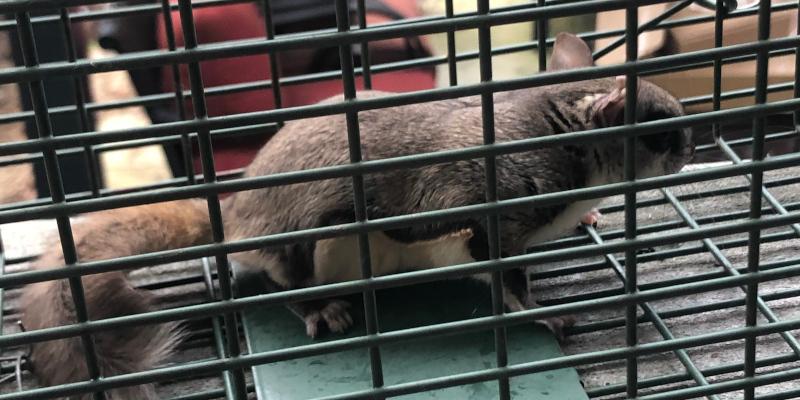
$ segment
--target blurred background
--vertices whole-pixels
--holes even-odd
[[[148,19],[85,20],[72,24],[78,56],[93,59],[112,57],[122,52],[166,48],[165,28],[153,21],[164,21],[160,13]],[[149,145],[122,150],[100,152],[99,158],[102,188],[114,190],[150,184],[185,175],[189,167],[180,162],[178,146]],[[195,20],[200,44],[265,36],[263,16],[257,2],[195,8]],[[92,74],[86,84],[88,103],[101,104],[172,91],[172,71],[165,67],[160,70],[136,72],[120,71]],[[713,47],[714,32],[713,21],[644,32],[639,38],[639,58],[649,58]],[[190,103],[179,118],[174,101],[171,105],[152,107],[128,107],[91,111],[95,131],[118,130],[192,117]],[[270,80],[269,57],[264,55],[201,63],[205,88]],[[700,98],[712,92],[712,68],[709,66],[648,77],[680,98],[688,99],[690,112],[710,111],[710,102]],[[398,43],[390,41],[369,45],[374,64],[408,59],[447,55],[447,33],[440,33]],[[367,2],[375,8],[366,21],[371,24],[406,18],[446,15],[445,0],[385,0]],[[26,202],[37,198],[37,174],[34,165],[26,164],[0,166],[0,203]],[[276,108],[270,88],[243,93],[207,97],[210,116],[228,115]],[[403,92],[451,85],[447,63],[428,70],[421,69],[408,76],[385,74],[386,79],[375,78],[375,89]],[[338,53],[329,49],[315,53],[299,51],[280,54],[280,77],[287,77],[331,71],[338,68]],[[548,38],[562,31],[577,33],[624,29],[624,10],[551,20],[547,24]],[[254,139],[214,140],[215,160],[219,171],[244,167],[269,135]],[[493,56],[493,77],[497,80],[528,76],[538,73],[538,53],[534,49]],[[341,91],[341,82],[333,80],[327,85],[320,83],[282,87],[283,107],[309,104]],[[492,49],[536,41],[535,21],[492,27]],[[639,12],[640,26],[673,7],[680,6],[668,20],[714,16],[714,11],[686,1],[642,7]],[[750,42],[756,39],[755,15],[737,16],[725,21],[724,45]],[[754,61],[726,64],[723,68],[723,92],[753,87]],[[305,18],[279,20],[279,9],[286,1],[274,0],[276,35],[289,34],[334,26],[332,20]],[[771,58],[769,84],[791,83],[794,77],[794,55]],[[797,10],[773,12],[771,37],[784,37],[797,32]],[[0,115],[16,113],[22,108],[18,85],[2,85],[0,89]],[[0,29],[0,69],[20,65],[19,55],[11,54],[16,33]],[[478,59],[468,59],[457,62],[457,84],[479,82]],[[477,30],[455,31],[455,53],[477,51]],[[26,125],[21,122],[0,124],[0,143],[25,140]],[[130,0],[71,9],[77,14],[155,2],[151,0]],[[795,137],[769,144],[771,155],[797,151],[800,143]],[[599,59],[598,65],[624,62],[623,44]],[[491,8],[511,6],[536,7],[536,1],[510,0],[491,0]],[[454,14],[476,11],[476,0],[453,0]],[[740,94],[723,103],[723,108],[752,104],[752,94]],[[749,127],[742,126],[725,131],[731,138],[749,136]],[[790,90],[771,90],[769,102],[792,97]],[[775,129],[792,128],[794,124],[790,115],[775,120]],[[182,46],[179,16],[174,11],[172,17],[178,47]],[[589,42],[595,50],[614,41],[617,36]],[[697,132],[701,142],[713,143],[709,130]],[[740,11],[751,8],[757,1],[738,1]],[[195,173],[201,173],[196,146],[193,155]],[[188,90],[186,66],[182,65],[183,89]],[[715,161],[713,154],[705,153],[703,161]],[[67,192],[89,191],[83,182],[79,188]],[[40,193],[44,184],[41,176],[38,181]],[[28,124],[27,129],[35,131],[35,125]],[[153,36],[140,35],[148,30]]]
[[[157,145],[107,152],[100,158],[105,186],[110,189],[128,188],[166,180],[172,176],[162,147]],[[28,164],[0,167],[0,203],[11,203],[36,199],[36,194],[32,167]],[[104,103],[137,97],[137,92],[126,70],[90,75],[89,89],[95,102]],[[95,112],[97,131],[115,130],[147,125],[151,123],[143,106]],[[495,56],[494,73],[496,80],[529,75],[537,72],[537,53],[532,51]],[[531,41],[534,30],[534,22],[495,27],[492,31],[492,46],[502,46]],[[98,24],[94,22],[82,26],[87,34],[87,58],[99,59],[116,55],[116,51],[102,48],[97,42]],[[17,85],[0,85],[0,114],[6,114],[20,111]],[[23,123],[0,125],[0,142],[20,141],[26,138]],[[477,60],[458,62],[459,84],[479,81]],[[477,50],[477,30],[455,32],[457,52]],[[441,0],[418,0],[417,5],[422,15],[445,15],[445,2]],[[7,32],[0,32],[0,69],[14,66],[9,47],[9,36]],[[562,30],[586,31],[582,25],[593,24],[592,18],[572,19],[575,21],[553,21],[553,26],[564,25]],[[447,47],[445,34],[427,36],[433,54],[446,54]],[[455,12],[474,11],[476,2],[472,0],[454,0]],[[436,73],[436,86],[448,86],[447,65],[441,65]],[[526,3],[519,0],[491,0],[492,7]],[[108,6],[101,4],[87,9],[102,9]],[[570,25],[577,25],[572,30]]]

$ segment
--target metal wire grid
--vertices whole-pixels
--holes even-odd
[[[187,50],[125,56],[93,63],[78,59],[65,64],[37,65],[27,10],[53,6],[53,2],[27,2],[11,0],[0,5],[1,12],[16,12],[27,67],[0,71],[0,83],[29,82],[35,103],[32,115],[38,120],[41,139],[0,145],[0,155],[34,152],[46,162],[53,198],[1,209],[0,224],[36,218],[57,218],[69,268],[0,276],[0,288],[50,279],[71,278],[78,310],[86,308],[81,302],[80,275],[215,255],[222,301],[64,327],[1,336],[0,346],[6,347],[81,334],[91,347],[90,334],[103,329],[178,319],[223,316],[213,329],[236,332],[234,312],[252,307],[363,291],[370,334],[362,337],[266,353],[242,355],[232,334],[219,341],[220,359],[65,386],[7,395],[1,398],[36,398],[105,389],[122,385],[179,378],[187,375],[228,371],[226,391],[229,398],[243,398],[246,391],[241,370],[256,364],[353,348],[370,348],[374,390],[330,398],[367,398],[397,395],[480,381],[498,379],[501,398],[508,398],[507,379],[519,374],[612,359],[626,359],[629,373],[623,392],[633,398],[641,388],[691,376],[698,387],[644,398],[686,398],[744,387],[746,399],[753,398],[755,385],[794,378],[798,371],[754,376],[756,366],[788,361],[798,354],[767,360],[755,359],[755,337],[800,327],[799,320],[777,321],[757,293],[758,283],[800,274],[794,262],[759,267],[757,253],[761,229],[792,224],[796,232],[800,214],[771,200],[762,178],[762,172],[797,165],[800,159],[796,154],[763,160],[763,141],[792,133],[764,136],[764,116],[775,113],[797,111],[798,99],[765,104],[767,91],[790,89],[793,85],[766,85],[767,57],[795,52],[800,43],[797,37],[768,40],[769,10],[796,8],[796,3],[774,6],[762,1],[759,6],[759,42],[581,71],[568,71],[502,82],[492,81],[490,55],[533,48],[544,54],[543,35],[534,43],[491,51],[489,44],[489,25],[548,18],[627,7],[625,36],[629,60],[636,59],[635,36],[642,31],[670,26],[661,17],[637,28],[637,7],[659,1],[538,2],[536,8],[510,7],[490,11],[486,1],[481,1],[476,15],[454,15],[450,1],[446,18],[427,18],[350,31],[348,18],[337,18],[337,34],[277,38],[270,32],[266,41],[244,41],[228,46],[196,46],[189,1],[179,2]],[[652,123],[508,143],[493,143],[491,92],[618,74],[635,76],[713,64],[718,72],[723,63],[753,59],[757,59],[756,105]],[[363,276],[369,278],[369,256],[365,232],[477,215],[489,217],[493,260],[460,266],[232,300],[225,253],[293,242],[359,234]],[[629,145],[636,134],[699,124],[718,124],[731,118],[754,118],[754,137],[736,144],[752,143],[755,161],[741,164],[721,137],[718,145],[736,161],[734,165],[637,181],[628,167],[628,182],[603,187],[496,202],[491,166],[496,155],[579,141],[625,136]],[[40,89],[42,77],[83,74],[181,62],[189,63],[191,90],[165,96],[101,106],[113,107],[191,97],[195,112],[195,120],[116,132],[90,132],[63,137],[50,137],[48,110]],[[205,90],[199,76],[199,61],[212,58],[278,51],[299,45],[305,46],[339,44],[347,102],[340,104],[282,109],[223,118],[207,118],[204,111]],[[217,243],[176,252],[166,252],[76,265],[67,215],[96,210],[196,196],[208,196]],[[216,183],[209,136],[250,124],[273,124],[288,119],[347,112],[352,165]],[[354,176],[358,223],[223,244],[217,193],[342,176]],[[362,162],[359,154],[357,112],[361,110],[474,94],[483,96],[485,146],[388,160]],[[59,151],[98,151],[111,138],[118,140],[139,139],[138,145],[192,139],[200,143],[203,172],[202,183],[184,187],[167,187],[187,183],[176,180],[153,190],[127,195],[98,191],[65,200],[55,159]],[[487,204],[373,221],[366,220],[361,174],[393,168],[416,166],[484,156],[487,162]],[[623,241],[608,243],[590,227],[589,236],[595,244],[500,259],[497,253],[496,215],[536,202],[543,205],[624,193],[626,221]],[[383,65],[353,69],[350,45],[369,39],[448,31],[448,57],[386,65],[386,69],[448,61],[453,72],[456,60],[479,57],[482,84],[457,86],[456,76],[451,74],[451,88],[398,95],[379,99],[354,99],[354,76],[382,70]],[[494,311],[498,316],[379,334],[375,322],[374,289],[488,271],[493,272]],[[624,304],[628,347],[506,367],[503,327],[572,311],[596,309]],[[515,266],[567,259],[602,254],[626,284],[622,293],[506,315],[498,302],[499,270]],[[488,328],[495,329],[499,368],[419,382],[383,387],[379,345],[397,341]],[[752,205],[747,220],[703,228],[681,208],[680,198],[663,188],[664,197],[681,215],[690,232],[668,232],[656,238],[637,239],[637,235],[653,226],[635,226],[635,192],[749,173]],[[663,330],[664,342],[637,345],[635,325],[643,319],[662,327],[661,318],[647,302],[683,294],[746,285],[747,327],[700,336],[676,339]],[[706,252],[719,253],[710,237],[748,231],[751,260],[743,274],[719,257],[729,276],[711,275],[708,280],[645,288],[636,286],[636,260],[663,254],[636,255],[638,249],[701,239]],[[724,366],[701,372],[686,355],[683,348],[745,337],[747,358],[743,366]],[[675,351],[688,373],[638,382],[637,357],[661,351]],[[476,54],[455,55],[452,31],[478,27],[481,46]],[[702,376],[732,369],[744,369],[746,378],[710,385]],[[717,109],[722,98],[749,95],[749,90],[721,94],[718,74],[711,100]],[[752,14],[754,10],[727,12],[723,1],[717,1],[716,26],[722,26],[723,17]],[[765,196],[776,216],[761,217],[761,196]],[[215,89],[234,91],[274,85],[269,82]],[[77,101],[77,109],[84,114],[102,107]],[[758,309],[771,320],[769,324],[754,326]],[[587,39],[618,35],[620,31],[580,35]],[[630,86],[625,110],[635,103],[635,86]],[[30,113],[20,113],[6,118],[19,120],[31,117]],[[609,254],[624,251],[627,264]],[[796,350],[796,339],[784,333],[785,340]],[[79,1],[59,1],[57,7],[77,5]],[[667,14],[689,5],[688,0],[669,9]],[[589,392],[595,397],[620,387]],[[646,317],[636,317],[636,305],[642,306]],[[347,3],[336,1],[339,17]],[[674,25],[700,21],[672,21]],[[103,13],[85,13],[87,19]],[[69,31],[68,17],[61,20]],[[288,77],[280,85],[293,84]],[[633,122],[626,110],[626,123]],[[91,350],[87,362],[93,365]],[[79,144],[82,150],[68,149]]]
[[[722,239],[704,239],[699,242],[661,250],[645,249],[635,257],[639,264],[650,265],[645,271],[646,281],[637,288],[646,292],[654,289],[671,288],[746,272],[746,268],[724,253],[747,247],[747,237],[734,237]],[[729,378],[719,375],[743,372],[743,363],[708,358],[708,353],[722,351],[718,348],[671,348],[682,372],[672,373],[665,367],[654,371],[646,369],[658,363],[665,363],[666,353],[657,362],[652,360],[640,370],[647,378],[641,380],[638,388],[643,398],[719,398],[708,393],[724,393],[729,390],[718,390],[729,384]],[[729,291],[717,294],[686,291],[681,296],[695,296],[694,301],[673,299],[640,303],[643,313],[637,317],[639,324],[654,327],[649,340],[673,340],[673,330],[678,329],[674,336],[683,336],[680,340],[701,336],[696,333],[716,335],[715,329],[729,329],[732,323],[728,318],[722,327],[714,326],[711,317],[701,317],[705,313],[730,313],[737,309],[744,310],[745,298]],[[719,213],[692,217],[691,213],[693,200],[698,200],[708,205],[748,192],[749,185],[745,184],[676,195],[672,189],[660,189],[638,204],[643,209],[659,206],[674,211],[665,220],[643,226],[638,234],[655,236],[681,228],[691,230],[704,226],[747,217],[747,210],[730,213],[731,205]],[[608,254],[582,263],[569,262],[554,270],[534,273],[533,278],[541,280],[587,275],[592,276],[602,271],[612,271],[615,277],[625,283],[624,267],[628,258]],[[772,246],[771,259],[761,261],[761,269],[768,270],[796,264],[796,233],[791,227],[764,234],[761,243]],[[776,342],[783,342],[787,348],[777,343],[768,350],[785,352],[775,355],[763,347],[757,363],[759,368],[775,366],[783,370],[797,368],[796,338],[787,332],[780,332]],[[601,332],[605,337],[625,327],[625,318],[606,313],[570,331],[570,335],[579,335],[573,341],[582,342],[598,338],[587,334]],[[589,226],[589,236],[570,238],[543,247],[555,248],[592,243],[602,243],[625,236],[623,227],[599,233]],[[599,288],[593,290],[558,298],[545,304],[562,304],[599,299],[624,293],[624,288],[605,285]],[[612,379],[623,377],[613,374],[608,387],[596,382],[587,391],[591,397],[615,395],[610,398],[620,398],[627,386]],[[781,286],[762,296],[760,303],[792,298],[798,293]],[[771,180],[769,187],[782,190],[784,198],[797,187],[793,177]],[[775,257],[775,247],[780,244],[789,245],[793,238],[795,243],[786,258]],[[763,390],[760,398],[795,398],[798,392],[765,394]],[[758,305],[766,319],[772,322],[778,322],[770,308],[763,304]],[[729,344],[727,355],[740,354],[739,345]],[[613,204],[605,212],[622,212],[623,204]],[[784,305],[783,312],[791,314],[790,319],[798,316],[785,308],[797,305],[795,300],[791,306]],[[671,274],[658,268],[675,263]],[[709,327],[691,328],[686,325],[712,323]],[[608,373],[607,368],[597,367],[594,375]],[[704,267],[689,268],[682,263],[693,262]],[[670,385],[677,383],[680,391],[669,391]],[[764,213],[778,213],[770,207],[764,207]],[[596,347],[578,345],[578,350]],[[592,379],[591,368],[585,378]],[[725,398],[737,398],[727,392]],[[579,278],[572,278],[568,283],[574,283]],[[541,283],[540,290],[549,284]],[[709,385],[706,379],[716,381]],[[673,319],[684,321],[666,322]],[[786,380],[797,379],[784,376]],[[613,370],[613,364],[606,366]]]
[[[218,275],[213,270],[213,261],[204,258],[193,262],[159,266],[162,271],[166,269],[168,273],[158,273],[155,279],[151,274],[134,274],[132,281],[139,290],[160,291],[165,308],[219,300],[214,285]],[[218,317],[187,321],[186,327],[190,334],[188,338],[178,346],[179,355],[164,366],[212,359],[226,353],[224,345],[225,332]],[[196,400],[226,398],[226,391],[231,383],[229,374],[225,373],[219,379],[219,372],[210,374],[201,374],[189,378],[181,377],[176,379],[160,381],[170,400]],[[32,376],[22,373],[32,367],[27,362],[28,347],[19,347],[5,348],[7,356],[0,357],[0,383],[11,380],[16,382],[13,387],[3,386],[3,393],[14,391],[22,392],[39,386]],[[3,311],[6,328],[17,325],[18,311],[15,301],[18,294],[15,288],[6,289],[5,304]],[[29,261],[31,256],[8,258],[6,264],[10,266],[19,265]],[[255,389],[249,376],[246,392],[252,393]],[[239,336],[242,330],[240,326]]]

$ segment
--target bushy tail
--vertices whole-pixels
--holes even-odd
[[[98,212],[87,216],[87,220],[74,224],[73,231],[79,262],[88,262],[191,246],[211,242],[211,230],[205,201],[200,200],[184,200]],[[102,376],[106,377],[152,369],[166,358],[185,334],[177,322],[156,324],[100,332],[93,335]],[[155,297],[149,292],[135,289],[126,278],[127,272],[120,271],[84,276],[82,280],[90,319],[97,320],[146,312],[156,309]],[[27,331],[74,324],[76,320],[70,287],[67,280],[35,283],[24,287],[20,298],[21,320]],[[89,379],[81,337],[75,337],[33,344],[30,356],[37,377],[42,385],[51,386]],[[109,400],[156,399],[154,385],[141,385],[106,392]],[[48,247],[34,265],[35,270],[64,266],[64,260],[61,245],[57,241]],[[71,398],[76,400],[92,398],[90,394]]]

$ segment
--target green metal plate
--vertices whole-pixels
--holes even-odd
[[[257,366],[252,369],[258,398],[264,400],[289,400],[308,399],[371,388],[370,364],[366,348],[344,352]],[[465,280],[439,282],[382,290],[376,293],[380,330],[384,332],[491,315],[491,300],[489,286]],[[409,382],[486,369],[495,366],[496,358],[492,330],[380,346],[386,385]],[[365,334],[362,295],[343,297],[353,304],[352,314],[357,324],[345,335],[325,333],[313,340],[306,335],[304,326],[298,318],[283,306],[248,311],[243,314],[244,330],[250,353],[264,352],[346,337],[355,337]],[[512,399],[530,399],[589,400],[573,367],[512,378],[511,383]],[[557,357],[563,354],[553,335],[544,327],[532,323],[507,328],[509,364],[513,364]],[[397,397],[401,399],[475,399],[486,400],[498,398],[497,382],[492,381]],[[247,274],[234,266],[238,296],[245,296],[264,292],[258,278]]]

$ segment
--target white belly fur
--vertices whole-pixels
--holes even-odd
[[[523,241],[525,250],[535,245],[557,239],[576,228],[578,224],[589,211],[600,203],[603,199],[591,199],[589,200],[579,201],[571,204],[549,224],[532,233]],[[587,182],[586,187],[594,187],[604,185],[610,183],[608,176],[593,176]]]
[[[526,249],[538,244],[559,238],[576,227],[577,225],[588,212],[600,202],[599,198],[590,200],[580,201],[571,204],[549,224],[539,229],[524,239],[524,248]]]
[[[382,276],[403,271],[431,269],[474,262],[467,245],[468,241],[473,235],[471,230],[463,230],[434,239],[406,244],[391,239],[381,232],[374,232],[369,234],[370,251],[373,276]],[[358,244],[357,236],[350,236],[340,238],[317,241],[314,256],[314,276],[312,284],[317,285],[357,280],[361,278]],[[599,203],[600,199],[592,199],[571,204],[549,224],[541,228],[527,237],[524,242],[526,248],[541,243],[559,238],[573,229],[589,211]]]
[[[369,234],[370,251],[373,276],[381,276],[404,271],[429,269],[474,262],[467,245],[468,240],[473,236],[471,230],[464,230],[426,241],[422,241],[406,244],[391,239],[381,232],[374,232]],[[335,283],[360,279],[361,275],[357,236],[346,237],[317,241],[314,256],[314,284]]]

